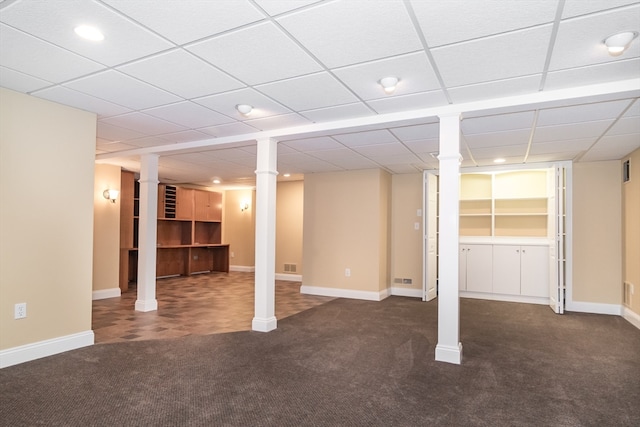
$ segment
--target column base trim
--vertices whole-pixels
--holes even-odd
[[[435,355],[435,360],[460,365],[462,360],[462,343],[459,343],[458,346],[451,346],[439,344],[436,346]]]
[[[268,318],[260,318],[254,317],[252,321],[252,330],[260,332],[268,332],[277,329],[277,321],[276,316]]]
[[[151,300],[136,300],[135,305],[135,311],[147,312],[152,311],[157,311],[158,305],[157,301],[158,300],[155,299]]]

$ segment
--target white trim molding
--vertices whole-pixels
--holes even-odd
[[[365,291],[324,287],[308,286],[302,285],[299,293],[304,294],[342,298],[376,301],[380,301],[390,296],[388,288],[379,292],[371,291]]]
[[[566,311],[580,312],[598,314],[615,315],[622,316],[622,306],[618,304],[609,304],[599,303],[585,302],[567,301],[565,308]]]
[[[640,314],[637,313],[633,311],[629,308],[627,307],[623,307],[622,312],[623,310],[623,315],[622,313],[623,318],[629,322],[634,326],[639,329],[640,329]]]
[[[543,305],[549,305],[549,297],[538,297],[515,295],[498,294],[478,292],[468,291],[460,291],[460,297],[462,298],[479,299],[496,301],[500,301],[522,303],[536,304]]]
[[[278,280],[287,281],[298,282],[302,282],[302,275],[294,274],[276,273],[275,275],[275,279]]]
[[[96,290],[92,292],[92,300],[97,300],[113,298],[121,296],[121,292],[120,288],[112,288],[108,289]]]
[[[254,273],[255,271],[255,266],[248,266],[234,265],[230,265],[229,267],[229,271],[240,272],[249,272]]]
[[[411,297],[422,298],[423,294],[423,293],[422,289],[405,288],[397,287],[391,287],[390,290],[390,295],[393,296]]]
[[[94,344],[94,332],[90,330],[83,332],[69,335],[19,346],[0,351],[0,368],[3,368],[26,362],[80,348],[92,345]]]

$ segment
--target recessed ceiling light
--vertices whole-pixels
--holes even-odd
[[[220,184],[221,182],[221,180],[219,179],[214,179],[213,182],[215,184]]]
[[[384,88],[385,93],[390,94],[394,92],[399,81],[400,80],[396,77],[392,76],[388,77],[385,77],[379,80],[379,84]]]
[[[630,32],[624,32],[609,36],[604,40],[604,44],[605,44],[608,50],[611,55],[616,56],[621,54],[627,49],[630,44],[638,35],[638,33],[629,31]]]
[[[243,104],[240,104],[236,105],[236,108],[239,113],[245,116],[247,116],[251,113],[253,108],[251,105]]]
[[[80,25],[74,29],[75,33],[81,37],[88,40],[95,41],[100,41],[104,40],[104,35],[100,30],[95,27],[90,26],[86,25]]]
[[[290,177],[292,175],[290,173],[286,173],[282,176],[286,177]]]
[[[503,158],[497,158],[492,162],[497,163],[504,163],[506,160]]]

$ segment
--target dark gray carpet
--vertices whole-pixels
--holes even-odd
[[[461,304],[461,332],[464,358],[461,366],[435,362],[437,303],[393,296],[381,302],[372,302],[338,299],[278,322],[280,328],[269,333],[243,332],[165,340],[97,345],[0,370],[0,423],[4,426],[99,426],[442,426],[640,426],[640,331],[620,317],[582,314],[555,315],[545,306],[462,299]]]

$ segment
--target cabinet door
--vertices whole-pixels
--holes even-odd
[[[492,292],[492,245],[465,245],[467,249],[466,258],[466,287],[467,291],[484,292]]]
[[[208,220],[209,198],[209,191],[194,190],[194,217],[196,221],[204,221]]]
[[[549,297],[549,248],[545,246],[521,246],[521,295],[539,297]]]
[[[493,249],[493,292],[501,294],[517,295],[521,294],[521,247],[513,245],[495,245]]]
[[[192,189],[178,187],[176,193],[176,219],[186,219],[190,220],[193,219],[193,197],[194,190]]]

